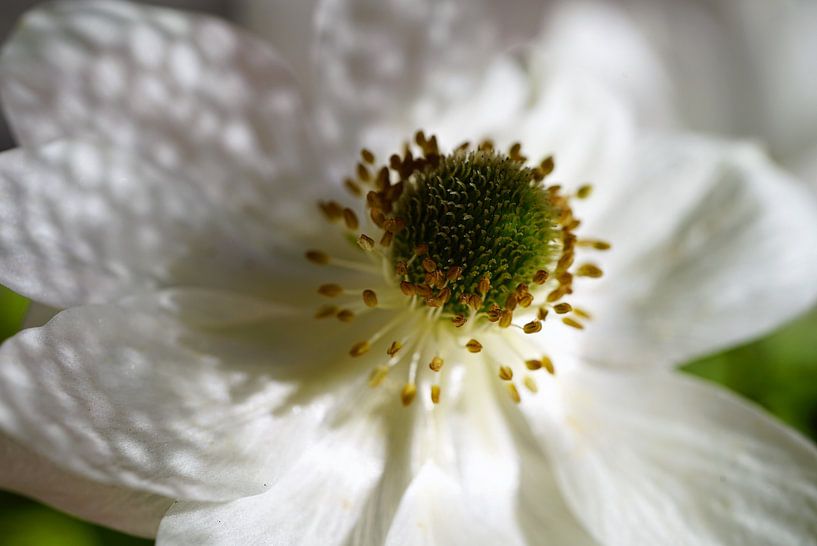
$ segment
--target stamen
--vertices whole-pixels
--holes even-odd
[[[369,381],[369,386],[373,388],[378,387],[388,375],[389,369],[388,365],[380,365],[373,369],[370,374]]]
[[[401,394],[401,401],[404,406],[409,406],[413,401],[416,395],[416,385],[410,383],[406,383],[402,389]]]
[[[370,351],[371,347],[369,341],[361,341],[352,346],[349,352],[350,355],[354,357],[358,357]]]
[[[431,385],[431,399],[433,404],[439,404],[440,399],[441,389],[440,385]]]
[[[538,392],[538,386],[535,380],[530,376],[524,376],[523,382],[527,389],[534,394]]]
[[[524,361],[527,368],[528,369],[532,371],[542,368],[543,364],[542,361],[534,359],[529,359]]]
[[[553,306],[553,310],[558,314],[565,314],[571,312],[573,309],[571,305],[567,303],[560,303]]]
[[[372,251],[375,246],[375,241],[370,237],[365,234],[361,234],[357,239],[357,243],[359,247],[366,251]]]
[[[393,341],[389,347],[386,352],[388,356],[393,357],[397,354],[398,351],[402,348],[402,344],[398,341]]]
[[[340,321],[345,322],[351,322],[355,317],[354,312],[348,309],[342,309],[337,313],[337,317]]]
[[[588,247],[592,248],[596,250],[605,251],[611,249],[611,244],[607,242],[599,240],[577,240],[577,246],[582,247]]]
[[[507,386],[508,391],[511,398],[517,404],[521,402],[521,398],[518,391],[516,387],[513,383],[509,383]]]
[[[336,297],[342,293],[343,293],[343,289],[340,285],[336,284],[323,284],[318,289],[318,293],[324,296],[329,297]]]
[[[469,352],[474,353],[480,353],[483,347],[481,343],[475,339],[472,339],[467,342],[465,346]]]
[[[554,365],[552,361],[548,356],[544,356],[541,360],[542,367],[551,375],[555,375],[555,369]]]
[[[361,151],[361,157],[364,162],[369,164],[372,165],[375,163],[375,157],[373,153],[369,150],[365,148],[364,147]]]
[[[549,273],[544,270],[538,270],[533,278],[533,282],[539,285],[543,284],[547,281],[549,277]]]
[[[330,259],[328,255],[321,251],[314,250],[310,250],[305,253],[306,258],[311,262],[318,265],[325,265],[329,263]]]
[[[442,368],[444,364],[444,363],[443,359],[437,356],[435,356],[431,361],[429,364],[429,368],[433,371],[435,372],[439,372]]]
[[[328,305],[327,306],[323,306],[316,312],[315,317],[317,319],[321,319],[331,317],[337,315],[338,309],[336,306]]]
[[[362,292],[362,297],[365,305],[371,308],[377,307],[378,302],[377,295],[372,289],[367,289]]]
[[[355,212],[348,208],[343,209],[343,216],[346,227],[350,230],[356,230],[359,226],[359,221]]]
[[[499,366],[499,378],[505,381],[509,381],[513,379],[513,371],[510,367],[506,366]]]
[[[542,330],[542,323],[539,321],[532,321],[524,325],[523,330],[527,334],[531,334],[539,332]]]
[[[584,325],[583,325],[579,322],[569,317],[566,317],[562,319],[563,323],[573,328],[581,330],[584,329]]]
[[[591,194],[593,190],[592,185],[587,184],[582,186],[577,189],[576,196],[580,199],[584,199],[588,198]]]
[[[591,263],[587,263],[580,266],[576,271],[576,275],[580,277],[600,278],[603,274],[603,271],[599,267]]]

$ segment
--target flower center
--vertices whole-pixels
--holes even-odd
[[[543,185],[535,180],[535,172],[520,162],[491,150],[460,152],[441,157],[435,165],[416,173],[395,205],[393,214],[405,222],[405,227],[396,235],[392,252],[393,264],[406,263],[406,280],[416,286],[449,287],[452,296],[443,306],[446,312],[465,313],[471,295],[481,296],[477,311],[486,312],[494,305],[502,305],[520,284],[530,282],[537,272],[551,267],[559,247],[556,237],[558,214]],[[417,248],[424,249],[423,259],[411,260]]]
[[[370,375],[369,386],[377,387],[399,369],[406,377],[399,395],[405,406],[414,401],[418,384],[427,383],[433,405],[441,401],[443,363],[453,360],[455,366],[472,357],[488,359],[478,338],[495,328],[490,338],[508,346],[501,352],[489,346],[487,353],[513,355],[514,361],[496,362],[498,379],[506,382],[512,401],[522,400],[514,379],[518,377],[531,393],[537,393],[536,369],[553,376],[556,367],[547,355],[533,354],[534,346],[519,339],[538,334],[548,316],[559,316],[561,325],[581,330],[591,315],[564,300],[572,294],[575,277],[599,278],[603,271],[590,261],[576,265],[576,256],[584,250],[608,250],[611,245],[600,240],[579,239],[575,233],[581,222],[573,215],[572,199],[585,199],[592,191],[589,185],[567,194],[561,186],[544,184],[555,167],[551,156],[530,167],[518,143],[502,154],[488,140],[474,147],[466,142],[447,155],[440,152],[436,138],[419,131],[412,145],[406,144],[402,154],[393,154],[386,165],[378,165],[372,153],[364,148],[354,176],[343,181],[346,189],[363,203],[357,209],[332,201],[318,203],[328,221],[342,224],[356,253],[350,258],[340,249],[332,256],[322,250],[308,250],[305,257],[316,265],[357,271],[362,286],[345,287],[333,281],[318,287],[319,295],[346,303],[319,307],[316,319],[336,318],[342,322],[353,322],[358,315],[384,310],[392,312],[379,328],[350,343],[349,355],[354,358],[382,354]]]

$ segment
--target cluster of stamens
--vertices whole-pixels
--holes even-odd
[[[353,197],[364,200],[362,222],[358,212],[335,201],[319,202],[320,209],[328,221],[342,224],[368,261],[363,263],[332,257],[320,250],[309,250],[305,256],[313,263],[354,269],[379,275],[387,296],[371,288],[347,289],[335,283],[321,285],[317,292],[326,298],[353,297],[359,303],[349,306],[324,305],[317,311],[316,318],[334,317],[346,323],[365,310],[401,308],[412,316],[402,314],[367,339],[353,343],[348,352],[353,358],[369,353],[375,343],[405,322],[417,323],[415,338],[395,339],[386,347],[385,362],[371,371],[369,386],[378,387],[401,361],[409,361],[409,376],[401,391],[401,401],[407,406],[416,398],[418,365],[424,361],[431,372],[439,375],[444,365],[443,355],[433,348],[440,343],[441,330],[451,329],[449,338],[470,338],[459,347],[470,353],[481,353],[484,347],[475,337],[486,328],[515,329],[530,336],[541,331],[548,316],[558,315],[564,325],[581,330],[591,315],[564,300],[572,294],[575,277],[601,278],[602,270],[594,263],[576,263],[577,248],[607,250],[611,246],[604,241],[581,239],[575,233],[580,224],[571,207],[571,200],[588,198],[592,190],[588,184],[569,194],[559,185],[544,184],[556,165],[550,156],[530,168],[519,144],[512,145],[506,154],[497,152],[492,142],[486,140],[473,147],[466,142],[447,155],[441,153],[435,136],[428,137],[421,131],[415,135],[414,145],[406,144],[402,154],[392,154],[387,164],[378,165],[374,154],[364,148],[354,176],[346,179],[343,184]],[[499,365],[498,377],[507,383],[512,400],[521,401],[511,366]],[[529,372],[541,369],[554,375],[555,367],[548,356],[523,360]],[[439,404],[442,386],[436,380],[430,387],[430,401]],[[531,392],[539,390],[532,376],[526,375],[521,383]]]

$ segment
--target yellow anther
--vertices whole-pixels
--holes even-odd
[[[456,314],[452,319],[452,323],[458,328],[463,326],[467,322],[467,318],[462,314]]]
[[[388,366],[384,365],[380,365],[373,369],[370,374],[368,383],[371,388],[378,387],[383,381],[387,377],[389,370]]]
[[[518,303],[522,308],[526,308],[530,306],[533,302],[534,298],[530,291],[518,296]]]
[[[579,330],[584,329],[584,325],[577,321],[569,317],[566,317],[562,319],[562,321],[566,325]]]
[[[450,282],[454,282],[460,279],[462,275],[463,268],[459,266],[452,266],[447,269],[446,275],[446,279]]]
[[[469,352],[474,353],[480,353],[483,347],[482,344],[475,339],[472,339],[467,342],[465,346]]]
[[[431,361],[429,364],[429,368],[433,371],[435,372],[439,372],[443,366],[444,362],[442,358],[435,356]]]
[[[550,303],[557,301],[563,297],[567,292],[564,287],[560,287],[548,293],[547,300]]]
[[[407,296],[412,296],[416,293],[416,289],[415,285],[407,281],[400,281],[400,288],[403,294]]]
[[[560,303],[553,306],[553,310],[558,314],[565,314],[571,312],[573,309],[571,305],[567,303]]]
[[[427,142],[426,137],[424,131],[420,130],[418,130],[415,134],[415,141],[417,145],[421,147],[421,148],[425,146]]]
[[[375,163],[375,157],[373,153],[369,150],[365,148],[364,147],[361,151],[361,157],[364,162],[370,164],[370,165]]]
[[[542,326],[541,321],[535,320],[528,323],[523,326],[523,331],[527,334],[531,334],[536,333],[542,330]]]
[[[375,186],[379,191],[383,191],[390,187],[390,177],[388,168],[384,166],[378,172],[376,176],[375,182]]]
[[[433,294],[432,288],[425,284],[420,284],[418,285],[414,285],[414,290],[416,294],[424,298],[430,298]]]
[[[490,278],[487,276],[483,276],[480,280],[478,284],[478,290],[483,296],[489,292],[491,285]]]
[[[324,214],[328,220],[333,221],[339,219],[342,215],[342,208],[337,202],[333,201],[329,201],[327,202],[319,202],[319,206]]]
[[[319,308],[315,315],[315,319],[321,319],[331,317],[337,314],[338,308],[335,306],[328,305],[330,306],[323,306]]]
[[[552,361],[549,357],[545,356],[541,359],[542,366],[549,374],[554,375],[555,375],[555,369],[554,365]]]
[[[504,309],[501,313],[498,323],[501,328],[507,328],[511,325],[513,317],[513,312],[508,309]]]
[[[591,320],[592,319],[592,315],[587,311],[581,308],[579,308],[575,307],[573,310],[574,314],[578,316],[587,320]]]
[[[367,289],[362,292],[362,297],[365,305],[371,308],[377,307],[378,302],[377,295],[372,289]]]
[[[529,376],[524,376],[523,382],[525,386],[530,392],[534,393],[538,393],[538,386],[536,382],[533,378]]]
[[[380,245],[384,247],[389,247],[393,241],[394,237],[394,233],[390,231],[385,231],[382,236],[380,241]]]
[[[348,178],[344,180],[344,187],[352,194],[357,197],[361,197],[363,195],[363,191],[357,183],[351,179]]]
[[[408,406],[412,403],[416,395],[416,385],[410,383],[406,383],[402,388],[400,397],[403,405]]]
[[[396,263],[395,268],[395,273],[396,275],[401,277],[407,275],[408,271],[406,262],[402,260],[401,260]]]
[[[533,282],[539,285],[543,284],[547,281],[549,277],[549,273],[544,270],[538,270],[535,274],[533,278]]]
[[[509,383],[507,386],[508,391],[511,398],[517,404],[521,402],[521,398],[519,393],[516,387],[513,383]]]
[[[358,179],[362,181],[367,182],[371,179],[371,174],[367,167],[362,163],[357,163],[357,175]]]
[[[593,264],[587,263],[580,266],[576,271],[576,275],[580,277],[598,278],[602,276],[603,272],[599,267]]]
[[[325,265],[329,263],[330,259],[328,255],[321,251],[314,250],[310,250],[305,253],[306,259],[315,264],[321,265]]]
[[[517,296],[512,293],[507,296],[504,307],[508,310],[512,311],[515,310],[518,304]]]
[[[499,378],[505,381],[509,381],[513,379],[513,371],[510,367],[506,366],[500,366],[498,374]]]
[[[553,156],[549,156],[540,163],[539,168],[545,177],[552,173],[555,168],[555,162]]]
[[[329,297],[335,297],[339,295],[343,292],[343,288],[337,284],[323,284],[318,289],[318,293],[324,296]]]
[[[537,316],[538,320],[545,321],[549,313],[549,311],[547,308],[543,306],[544,307],[539,307],[537,311]]]
[[[593,190],[592,185],[587,184],[582,186],[578,188],[576,195],[579,199],[584,199],[588,198],[591,194]]]
[[[401,231],[405,228],[405,221],[400,218],[388,218],[384,223],[384,229],[395,234],[399,233]]]
[[[430,391],[431,399],[433,404],[438,404],[440,400],[441,389],[440,385],[432,385],[431,388],[431,393]]]
[[[605,241],[597,240],[577,240],[577,246],[584,247],[588,247],[592,248],[596,250],[605,251],[611,249],[611,244]]]
[[[345,322],[351,322],[355,317],[354,312],[348,309],[342,309],[337,313],[337,317],[340,321]]]
[[[393,357],[396,355],[398,351],[402,348],[402,344],[398,341],[393,341],[390,345],[386,352],[388,356]]]
[[[425,271],[429,273],[435,272],[437,268],[437,265],[435,261],[429,258],[426,258],[422,260],[422,266]]]
[[[372,251],[375,245],[375,241],[370,237],[365,234],[361,234],[357,239],[357,243],[359,247],[366,251]]]
[[[475,310],[479,310],[483,302],[483,298],[476,294],[471,294],[469,298],[468,305]]]
[[[369,341],[362,341],[357,343],[352,346],[349,352],[350,356],[354,357],[358,357],[370,351],[371,347]]]
[[[525,365],[529,370],[533,371],[541,368],[543,364],[540,360],[534,359],[527,359],[529,360],[525,360]]]

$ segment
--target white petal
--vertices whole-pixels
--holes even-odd
[[[561,43],[564,56],[578,64],[614,58],[615,62],[594,65],[599,73],[609,75],[611,71],[627,72],[625,86],[644,120],[665,127],[672,119],[696,130],[760,139],[769,145],[774,156],[791,169],[817,141],[817,99],[811,90],[817,85],[817,41],[813,29],[817,21],[817,6],[808,1],[768,2],[736,2],[729,0],[677,1],[629,0],[613,3],[596,0],[581,2],[558,1],[550,18],[557,31],[552,41]],[[649,59],[648,64],[635,65],[629,62],[638,58]],[[592,29],[599,23],[604,27],[603,38]],[[632,56],[636,42],[643,53]],[[643,78],[651,72],[659,77]],[[626,35],[616,32],[626,28]],[[640,66],[635,73],[628,69]]]
[[[277,210],[276,218],[299,219],[288,205],[320,182],[320,158],[307,143],[306,125],[298,90],[280,59],[263,43],[214,18],[123,2],[83,1],[50,3],[29,12],[3,50],[0,66],[3,76],[0,90],[12,126],[22,146],[32,146],[73,135],[92,136],[139,155],[198,184],[203,195],[235,216],[260,239],[271,227],[267,217]]]
[[[100,302],[157,287],[183,285],[226,287],[268,295],[278,291],[282,297],[291,290],[276,290],[269,280],[275,278],[281,286],[312,272],[299,249],[278,232],[279,243],[258,247],[232,224],[228,215],[209,205],[195,183],[95,141],[79,140],[52,143],[35,150],[14,150],[0,154],[0,282],[29,297],[58,308],[89,302]],[[298,254],[281,264],[285,252]],[[271,259],[276,252],[279,263]]]
[[[454,546],[504,544],[502,536],[485,524],[478,513],[469,511],[465,502],[467,498],[459,483],[430,462],[421,468],[407,490],[395,517],[385,542],[385,546],[411,546],[419,544],[434,546]]]
[[[580,234],[611,240],[614,249],[603,256],[583,256],[579,258],[600,261],[607,274],[603,282],[588,281],[577,286],[574,301],[595,315],[587,330],[575,336],[575,350],[604,364],[629,365],[681,364],[691,358],[759,336],[809,308],[817,297],[817,205],[811,192],[776,167],[755,147],[694,138],[666,138],[644,141],[617,182],[605,190],[606,213],[586,218]]]
[[[88,480],[66,471],[0,433],[0,488],[29,496],[75,516],[131,534],[147,537],[155,537],[161,519],[172,503],[171,499],[152,494],[105,485]]]
[[[814,544],[817,533],[817,449],[800,436],[724,390],[670,371],[635,374],[578,368],[560,377],[559,411],[549,427],[539,411],[528,411],[529,421],[549,448],[563,489],[573,509],[601,543],[613,545],[650,544],[686,544],[707,545],[740,544],[797,545]]]
[[[485,69],[503,50],[503,46],[523,38],[521,31],[512,36],[501,35],[502,18],[489,16],[497,9],[488,2],[464,2],[459,0],[404,2],[397,0],[386,2],[367,0],[328,0],[319,4],[317,14],[320,130],[334,148],[342,150],[341,158],[354,157],[356,147],[367,145],[380,154],[394,153],[403,140],[411,138],[419,122],[434,120],[426,116],[417,119],[417,108],[427,113],[444,112],[452,105],[471,96],[482,80]],[[510,12],[522,9],[514,2],[507,7]],[[538,21],[540,9],[535,9],[531,17]]]
[[[116,305],[82,307],[64,311],[42,328],[25,330],[0,347],[0,425],[10,436],[66,469],[99,482],[146,490],[176,499],[220,500],[261,491],[286,471],[305,445],[313,441],[323,426],[330,427],[345,416],[335,402],[355,399],[354,392],[365,387],[349,382],[361,371],[344,358],[350,342],[347,328],[324,326],[321,344],[304,342],[302,333],[316,329],[311,314],[305,316],[235,296],[191,290],[146,297]]]
[[[161,524],[157,544],[227,546],[240,542],[249,545],[281,544],[310,546],[347,544],[350,529],[357,520],[370,491],[380,475],[384,464],[383,435],[380,422],[362,412],[357,421],[336,429],[310,447],[284,477],[262,494],[236,500],[226,504],[214,504],[181,502],[174,505]]]
[[[496,376],[497,361],[486,357],[482,362],[475,363],[482,369],[469,369],[464,379],[465,385],[453,408],[446,403],[435,409],[436,424],[433,448],[441,465],[445,460],[451,469],[448,474],[457,479],[463,496],[456,502],[479,516],[480,524],[491,530],[482,540],[490,544],[538,544],[545,536],[549,545],[577,546],[595,544],[568,508],[555,480],[549,458],[538,446],[528,427],[513,420],[514,412],[510,410],[512,403],[503,385]],[[466,522],[461,525],[470,527],[476,524]],[[516,379],[520,389],[522,377]]]
[[[617,3],[602,1],[549,1],[544,26],[533,48],[538,62],[553,69],[568,72],[581,72],[590,76],[609,94],[616,97],[636,112],[640,122],[666,127],[674,125],[677,117],[669,75],[663,61],[632,16]]]

